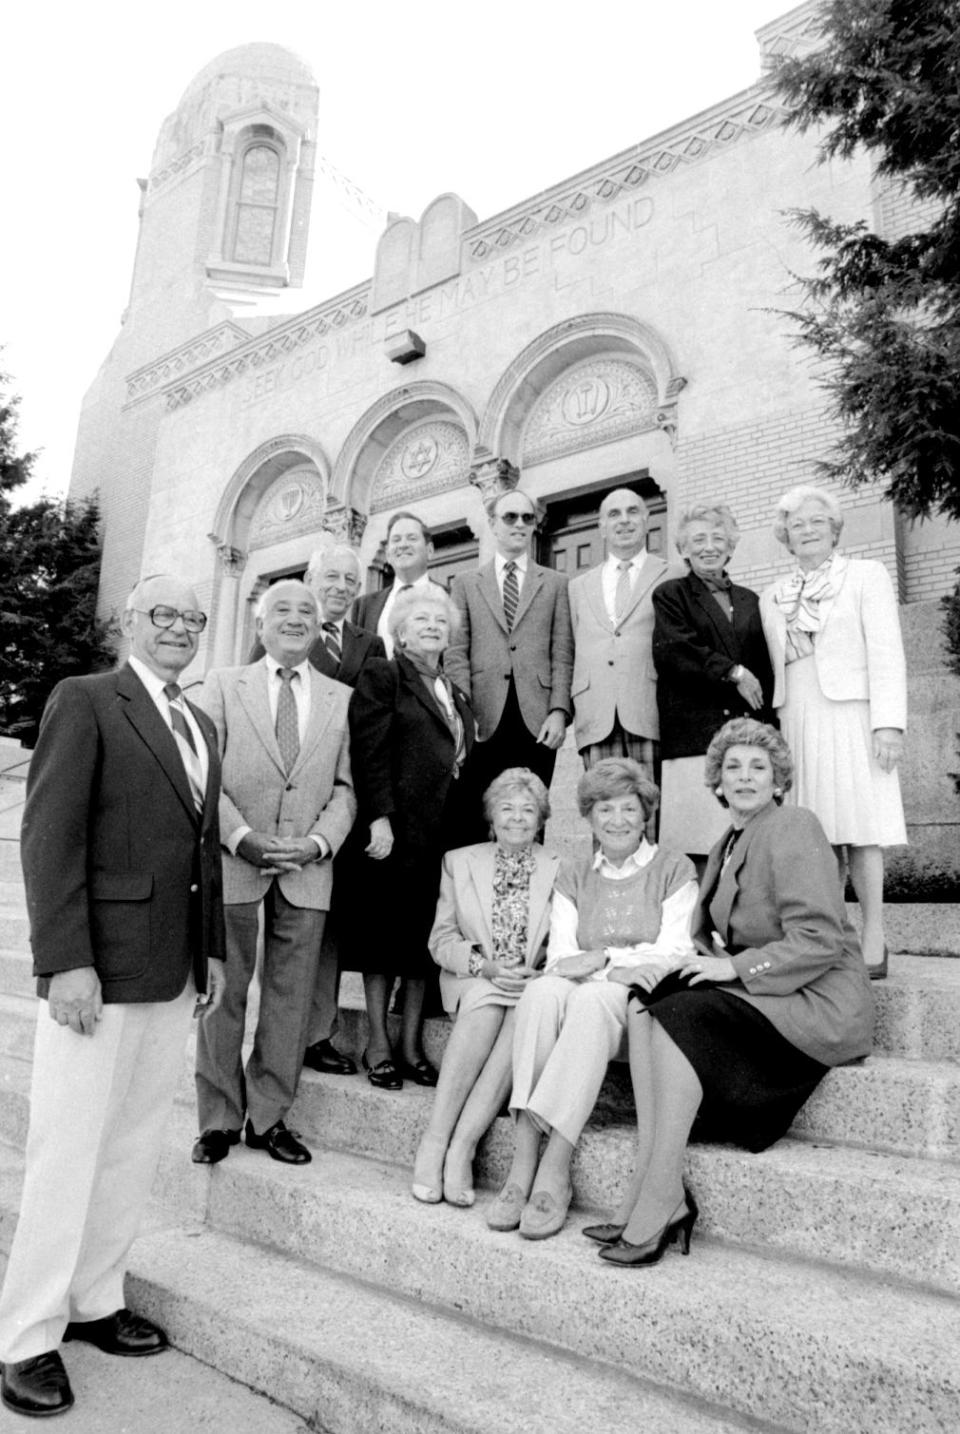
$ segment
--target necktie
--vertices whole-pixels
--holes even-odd
[[[321,625],[324,636],[324,643],[333,660],[339,665],[342,658],[342,649],[339,641],[336,623],[326,622]]]
[[[519,586],[517,574],[516,563],[510,560],[505,565],[502,597],[505,617],[508,629],[512,631],[519,600]]]
[[[623,616],[629,603],[631,592],[630,569],[632,564],[628,561],[622,561],[618,564],[619,574],[615,594],[615,619],[618,624]]]
[[[182,706],[182,691],[176,682],[164,685],[163,691],[168,701],[172,728],[177,747],[188,778],[194,803],[198,811],[203,811],[203,789],[202,770],[192,730],[187,722]]]
[[[281,683],[277,706],[275,730],[278,744],[286,772],[289,773],[295,763],[300,747],[297,705],[292,690],[292,682],[299,674],[292,669],[280,668],[278,673]]]

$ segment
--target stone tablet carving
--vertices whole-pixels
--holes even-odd
[[[522,448],[524,466],[656,427],[658,407],[656,386],[653,377],[635,364],[620,359],[603,358],[586,361],[568,370],[552,383],[536,401],[526,423]]]
[[[414,425],[404,431],[388,448],[375,473],[371,487],[371,513],[396,507],[399,503],[467,484],[470,467],[469,443],[463,428],[451,421],[431,419]]]

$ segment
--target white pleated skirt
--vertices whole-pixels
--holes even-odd
[[[782,732],[791,749],[795,764],[794,785],[786,801],[811,809],[821,821],[829,841],[834,845],[887,846],[906,844],[907,838],[898,774],[883,772],[873,755],[873,742],[867,701],[835,701],[825,698],[820,688],[813,655],[786,666],[786,702],[779,712]]]

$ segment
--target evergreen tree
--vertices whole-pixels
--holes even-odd
[[[47,695],[61,678],[111,665],[113,628],[96,617],[96,605],[100,563],[99,510],[95,497],[76,502],[46,498],[14,509],[11,495],[29,479],[36,455],[17,452],[17,398],[5,392],[9,380],[0,373],[0,734],[16,737],[32,746]]]
[[[811,55],[784,61],[777,73],[778,85],[791,111],[787,123],[802,131],[821,124],[828,126],[819,148],[822,159],[848,159],[864,147],[882,180],[901,184],[919,206],[917,229],[900,238],[885,240],[863,222],[842,224],[812,209],[796,214],[797,221],[821,252],[815,277],[801,281],[806,303],[795,314],[800,340],[826,361],[824,383],[841,426],[837,446],[823,466],[826,475],[853,486],[880,479],[888,498],[910,517],[941,514],[960,519],[960,0],[830,0],[823,8],[824,47]]]

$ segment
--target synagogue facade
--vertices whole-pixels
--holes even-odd
[[[601,559],[596,510],[605,491],[627,484],[643,494],[653,515],[649,546],[669,557],[679,511],[696,501],[727,501],[743,532],[731,573],[757,589],[786,569],[786,554],[770,534],[774,502],[793,483],[812,480],[831,437],[824,396],[783,312],[798,301],[791,275],[811,272],[815,257],[787,212],[813,206],[841,220],[865,219],[885,236],[907,232],[919,218],[900,193],[880,185],[867,162],[817,164],[816,135],[788,132],[768,71],[775,57],[815,45],[817,6],[805,3],[759,31],[759,79],[748,90],[483,221],[456,194],[440,194],[418,219],[392,216],[379,240],[372,278],[302,313],[279,315],[270,302],[303,282],[306,255],[317,154],[317,87],[306,65],[276,45],[254,44],[223,54],[198,75],[163,126],[142,195],[140,232],[129,304],[119,336],[84,402],[72,484],[73,494],[99,489],[105,524],[102,606],[117,609],[140,573],[171,570],[190,575],[210,616],[201,667],[241,662],[251,646],[253,604],[277,576],[302,573],[313,550],[332,535],[357,546],[369,588],[380,586],[386,515],[400,506],[421,514],[435,535],[435,575],[440,581],[491,556],[481,499],[518,482],[545,507],[539,558],[572,575]],[[908,636],[936,626],[936,599],[951,586],[960,560],[960,530],[942,522],[906,523],[875,491],[843,494],[846,551],[883,560],[897,585]],[[936,682],[916,713],[904,783],[911,829],[910,877],[957,867],[942,856],[947,838],[955,852],[957,805],[947,774],[956,722]]]

